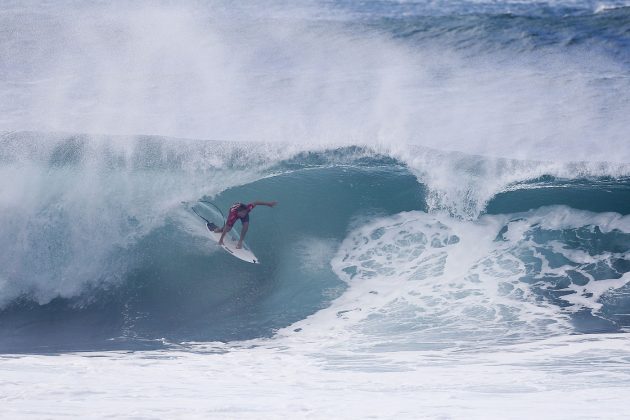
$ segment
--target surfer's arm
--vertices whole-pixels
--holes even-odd
[[[277,201],[263,202],[265,201],[256,201],[252,203],[255,206],[259,205],[263,205],[271,207],[274,207],[277,203]]]
[[[248,229],[249,223],[243,223],[242,226],[240,237],[237,247],[237,248],[241,248],[242,246],[242,244]]]
[[[223,228],[223,230],[219,241],[219,245],[223,245],[223,240],[226,234],[230,231],[232,227],[228,225],[225,225]]]

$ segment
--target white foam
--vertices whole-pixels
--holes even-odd
[[[625,286],[630,279],[626,273],[619,278],[595,279],[590,273],[594,262],[611,266],[613,260],[628,258],[628,252],[617,254],[599,250],[587,254],[566,244],[548,240],[538,243],[535,235],[552,235],[565,229],[578,229],[601,225],[604,233],[613,230],[630,233],[630,218],[611,213],[597,214],[556,206],[515,215],[484,216],[473,222],[459,220],[444,214],[431,214],[412,212],[375,220],[351,232],[341,245],[331,264],[338,275],[350,285],[349,289],[328,308],[283,330],[282,334],[297,339],[312,340],[314,336],[326,342],[345,342],[379,351],[385,348],[475,348],[544,338],[573,331],[570,314],[586,308],[597,313],[601,308],[600,298],[603,294]],[[572,284],[561,290],[575,293],[555,297],[571,304],[565,308],[552,298],[540,294],[546,289],[555,290],[548,277],[566,277],[569,270],[579,273],[589,280],[585,287]],[[548,258],[546,253],[550,251],[563,256],[565,262],[559,266]]]
[[[8,162],[0,165],[0,209],[2,216],[0,243],[4,251],[0,257],[0,308],[23,294],[43,305],[56,297],[70,298],[80,295],[91,287],[101,285],[108,287],[124,280],[136,262],[137,255],[130,251],[142,238],[164,225],[170,216],[182,223],[190,234],[203,235],[205,231],[202,224],[191,225],[185,212],[180,212],[181,202],[214,195],[228,188],[252,182],[270,174],[265,170],[278,161],[293,154],[291,147],[256,144],[246,149],[238,144],[177,141],[173,139],[110,138],[78,136],[79,140],[72,144],[72,136],[51,136],[23,133],[9,135],[7,145],[17,145],[12,149],[2,151]],[[208,249],[206,242],[201,241],[198,246]]]
[[[1,23],[12,36],[4,42],[12,71],[0,79],[2,112],[0,130],[29,130],[124,134],[150,133],[167,136],[238,141],[281,142],[302,151],[324,146],[367,145],[403,160],[429,189],[428,205],[431,210],[446,210],[461,217],[476,218],[494,195],[508,188],[512,183],[545,175],[565,177],[630,175],[630,149],[626,147],[629,84],[624,67],[595,49],[580,51],[493,53],[472,58],[456,49],[413,45],[382,32],[330,23],[343,11],[333,5],[314,1],[281,8],[277,3],[262,8],[215,2],[143,3],[113,7],[103,4],[56,3],[56,7],[38,2],[16,6],[0,15]],[[481,159],[471,154],[518,159]],[[435,151],[463,151],[466,155]]]
[[[315,2],[287,7],[249,7],[233,4],[186,2],[142,2],[126,5],[55,3],[55,7],[36,2],[15,6],[0,15],[10,37],[3,41],[10,71],[0,79],[2,112],[0,129],[80,132],[118,134],[154,134],[178,137],[255,141],[280,141],[310,145],[320,143],[386,145],[392,148],[412,144],[438,149],[530,160],[538,159],[630,162],[625,133],[629,86],[624,67],[594,47],[588,51],[556,50],[552,53],[495,51],[484,55],[467,56],[466,52],[443,46],[418,45],[379,31],[329,22],[342,11],[333,5]]]
[[[315,343],[288,347],[283,339],[245,343],[243,347],[214,343],[194,345],[190,349],[144,352],[98,352],[49,356],[33,355],[0,357],[1,391],[4,398],[0,413],[9,418],[63,418],[80,415],[85,418],[130,417],[177,417],[185,413],[186,418],[369,418],[409,418],[528,419],[534,416],[554,419],[583,417],[625,419],[630,378],[627,365],[629,342],[627,335],[600,335],[596,336],[567,336],[476,353],[451,354],[428,351],[401,351],[375,355],[360,351],[343,352],[331,347],[323,348]]]
[[[517,184],[523,181],[536,179],[545,176],[551,176],[561,179],[572,179],[606,177],[618,178],[630,176],[630,163],[596,162],[566,162],[554,155],[554,160],[535,161],[531,160],[519,160],[477,156],[458,153],[449,153],[436,150],[417,147],[399,147],[395,149],[385,149],[384,152],[396,157],[406,163],[410,169],[429,189],[427,204],[430,211],[445,210],[456,216],[471,219],[477,218],[483,211],[490,200],[498,193],[527,186]]]

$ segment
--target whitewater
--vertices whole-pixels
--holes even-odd
[[[328,0],[274,1],[98,2],[33,0],[0,2],[0,416],[4,418],[517,418],[626,418],[630,376],[630,3],[623,1],[334,1]],[[278,200],[276,208],[256,207],[246,241],[262,264],[245,264],[218,248],[191,207],[201,199],[226,210],[235,201]]]

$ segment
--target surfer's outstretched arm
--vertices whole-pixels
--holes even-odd
[[[272,201],[268,202],[262,201],[256,201],[251,204],[258,205],[263,205],[271,207],[274,207],[277,203],[277,201]]]

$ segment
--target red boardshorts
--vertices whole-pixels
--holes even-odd
[[[242,218],[238,216],[238,209],[241,203],[236,203],[230,208],[226,223],[227,226],[232,227],[236,221],[236,220],[240,218],[242,223],[249,223],[249,212],[255,207],[254,204],[250,203],[246,205],[247,209],[247,214]]]

